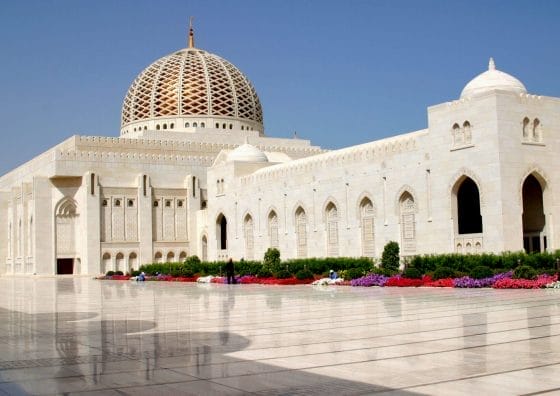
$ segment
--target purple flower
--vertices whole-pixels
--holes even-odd
[[[389,278],[383,275],[375,274],[371,273],[369,274],[351,281],[351,286],[362,286],[366,287],[375,286],[384,286]]]
[[[459,288],[472,288],[491,287],[497,281],[503,279],[508,279],[512,277],[513,273],[511,270],[507,272],[494,275],[495,276],[479,279],[474,279],[466,276],[459,278],[455,278],[453,281],[453,286]]]

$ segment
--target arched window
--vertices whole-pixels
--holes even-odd
[[[175,261],[175,256],[174,252],[170,252],[172,251],[168,252],[166,262],[169,262],[170,263]]]
[[[405,255],[414,254],[416,251],[416,243],[415,220],[416,207],[414,198],[409,192],[405,191],[401,196],[399,201],[401,228],[401,239],[402,253]]]
[[[163,259],[161,258],[163,257],[161,252],[157,251],[159,252],[156,252],[154,258],[156,263],[162,263]]]
[[[215,123],[215,128],[218,129],[219,129],[219,123]]]
[[[244,223],[245,248],[245,257],[250,260],[253,259],[254,239],[254,230],[253,219],[249,214],[245,216]]]
[[[166,130],[167,129],[167,125],[165,122],[163,125],[163,129]]]
[[[460,181],[456,188],[457,212],[457,230],[458,234],[465,234],[482,233],[483,231],[482,218],[480,208],[480,197],[478,188],[475,182],[470,177],[466,177],[461,181]]]
[[[183,262],[185,261],[187,257],[187,253],[185,251],[181,251],[179,255],[179,262]]]
[[[529,138],[529,126],[530,122],[529,118],[525,117],[523,120],[523,128],[522,130],[523,134],[523,138],[524,140],[528,140]]]
[[[201,128],[205,128],[205,123],[203,122],[201,122],[200,126]]]
[[[327,206],[325,210],[326,225],[327,249],[327,256],[333,257],[334,256],[338,256],[338,248],[339,250],[338,241],[338,213],[337,208],[331,201]]]
[[[174,129],[174,123],[170,123],[170,129]]]
[[[230,130],[233,129],[233,124],[229,124],[229,128]]]
[[[463,143],[462,134],[460,126],[456,123],[455,123],[452,128],[452,132],[453,144],[455,146],[461,145]]]
[[[158,123],[156,126],[156,130],[160,130],[160,126]]]
[[[190,127],[190,123],[188,122],[186,122],[185,125],[186,128],[189,128]]]
[[[278,248],[279,246],[278,229],[278,217],[275,211],[271,211],[269,214],[268,219],[268,223],[269,243],[270,247],[274,248]]]
[[[217,233],[216,233],[218,241],[218,249],[221,250],[226,250],[227,248],[227,221],[226,217],[222,214],[220,214],[217,219],[216,223],[217,227]]]
[[[532,137],[535,142],[540,142],[541,140],[541,135],[540,120],[537,118],[536,117],[533,121],[532,135],[534,135]]]
[[[375,245],[374,212],[373,204],[368,198],[364,198],[360,204],[360,218],[361,230],[362,252],[363,257],[375,257]]]
[[[194,122],[193,124],[193,128],[194,126],[195,128],[198,126],[197,122]]]
[[[463,124],[463,133],[464,143],[466,144],[470,144],[472,140],[471,131],[471,125],[469,121],[465,121]]]
[[[302,207],[298,207],[295,213],[296,236],[297,244],[297,257],[303,258],[307,256],[307,220],[305,211]]]

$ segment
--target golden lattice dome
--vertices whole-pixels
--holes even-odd
[[[151,64],[138,75],[130,87],[123,102],[121,125],[121,135],[125,136],[137,131],[152,129],[169,129],[192,132],[197,128],[204,128],[253,130],[263,134],[263,120],[262,109],[259,98],[253,86],[246,76],[236,67],[226,60],[216,55],[194,47],[192,30],[188,48],[169,54]]]

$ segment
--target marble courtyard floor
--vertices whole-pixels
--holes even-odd
[[[322,395],[403,394],[478,395],[560,393],[560,290],[433,289],[429,288],[374,288],[197,284],[160,282],[98,281],[82,277],[36,278],[0,277],[0,395],[38,394],[161,395],[189,394]]]

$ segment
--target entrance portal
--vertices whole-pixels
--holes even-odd
[[[61,258],[57,259],[57,274],[60,275],[69,275],[73,274],[73,268],[74,260],[71,258],[64,258],[60,259]]]
[[[546,219],[545,219],[543,199],[543,191],[540,181],[532,174],[528,176],[523,184],[522,194],[523,200],[523,212],[522,216],[523,230],[523,242],[524,248],[527,253],[545,251],[547,247],[547,242],[545,232]]]

